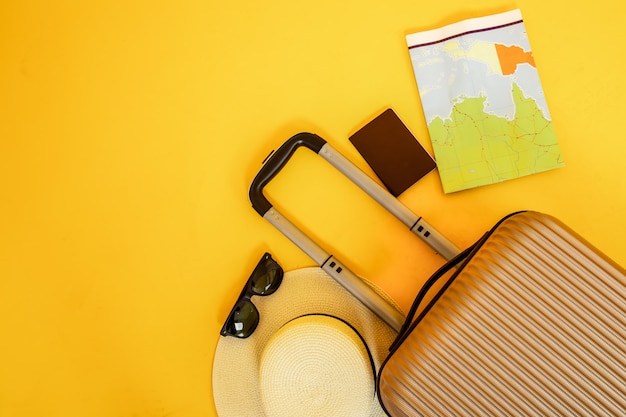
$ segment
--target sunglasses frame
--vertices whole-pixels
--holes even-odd
[[[220,333],[223,336],[235,337],[240,339],[244,339],[250,336],[255,330],[260,320],[260,316],[247,335],[232,334],[229,330],[232,326],[230,324],[235,314],[240,310],[243,303],[249,304],[254,310],[259,317],[260,315],[258,309],[251,300],[251,296],[269,296],[276,292],[280,286],[285,272],[275,259],[273,259],[270,253],[265,252],[253,270],[246,282],[234,305],[230,311]],[[273,288],[270,292],[260,293],[254,290],[254,280],[266,273],[261,269],[265,269],[268,262],[276,268],[276,274],[274,280]]]

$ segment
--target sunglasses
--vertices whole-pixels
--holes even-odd
[[[257,265],[248,279],[244,287],[221,330],[221,336],[233,336],[239,338],[247,338],[253,333],[259,322],[259,313],[257,309],[251,301],[252,295],[265,296],[273,294],[279,287],[282,281],[284,273],[279,264],[273,259],[269,253],[265,253]]]

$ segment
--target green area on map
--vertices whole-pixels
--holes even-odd
[[[487,97],[460,97],[456,99],[451,116],[444,120],[437,116],[428,126],[439,167],[442,182],[446,184],[446,191],[451,192],[498,182],[555,168],[564,165],[551,121],[546,119],[534,100],[525,96],[519,87],[513,82],[512,91],[515,108],[515,116],[511,120],[485,112]]]

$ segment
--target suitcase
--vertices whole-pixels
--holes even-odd
[[[249,193],[253,208],[303,250],[325,271],[399,333],[378,373],[378,397],[385,411],[391,416],[480,415],[626,415],[626,356],[624,352],[626,345],[626,271],[592,246],[560,221],[548,215],[530,211],[514,213],[501,220],[474,245],[461,251],[421,217],[415,214],[316,134],[300,133],[287,140],[265,163],[253,181]],[[422,288],[407,316],[403,316],[337,259],[325,251],[276,210],[263,194],[263,189],[301,146],[314,151],[345,175],[407,226],[414,233],[448,261]],[[447,281],[420,314],[416,313],[428,289],[440,279]]]
[[[626,274],[624,270],[593,247],[560,221],[550,216],[534,212],[521,212],[509,216],[500,222],[476,244],[462,255],[462,262],[437,295],[417,318],[413,318],[421,297],[417,298],[400,333],[379,373],[378,393],[383,409],[392,416],[446,415],[463,416],[521,416],[626,415],[626,301]]]

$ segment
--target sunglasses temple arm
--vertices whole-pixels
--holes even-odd
[[[295,244],[329,275],[378,316],[394,330],[399,331],[405,320],[404,315],[400,312],[369,285],[350,270],[333,256],[329,254],[292,223],[272,207],[262,216]]]

